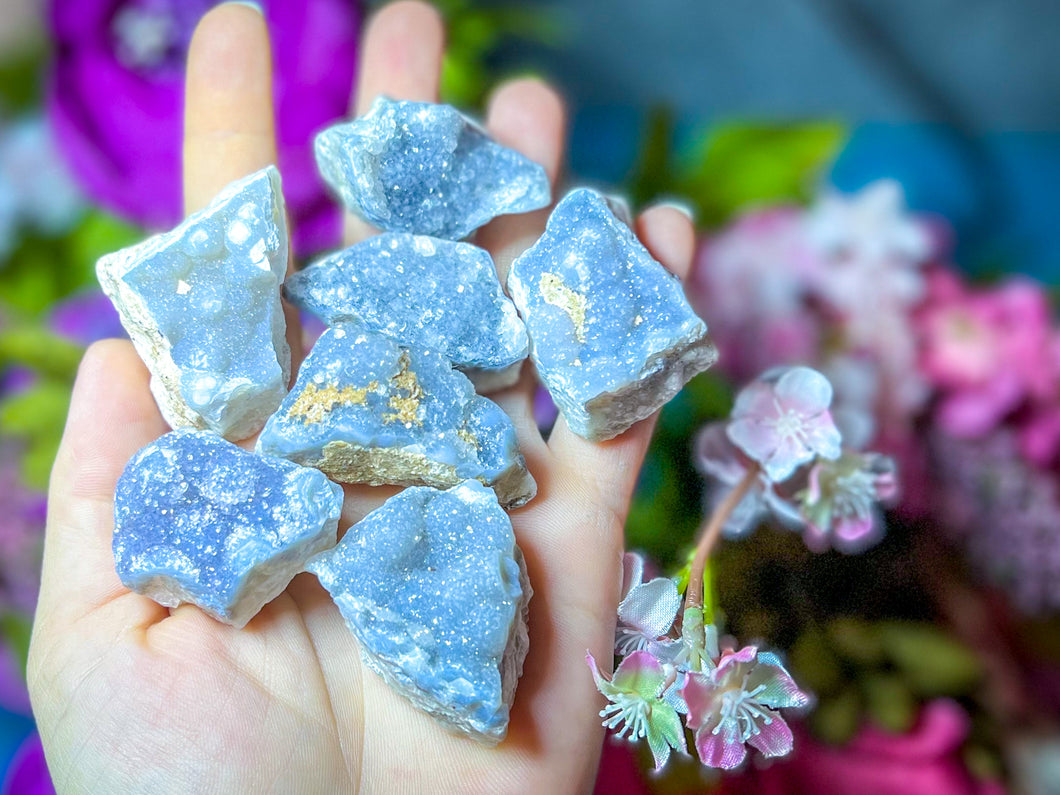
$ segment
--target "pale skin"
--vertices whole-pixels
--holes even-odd
[[[302,574],[241,631],[219,623],[190,605],[170,610],[124,588],[115,573],[111,547],[114,485],[130,456],[168,430],[148,390],[148,373],[130,344],[122,340],[94,344],[81,365],[51,483],[42,585],[29,660],[30,691],[50,769],[59,792],[109,793],[272,792],[281,793],[400,792],[556,793],[591,789],[603,736],[598,711],[603,705],[584,660],[587,649],[599,660],[610,659],[620,584],[623,524],[654,421],[646,420],[611,442],[594,445],[572,434],[561,419],[548,440],[542,438],[532,420],[530,367],[518,386],[496,397],[518,428],[521,447],[540,490],[535,500],[511,516],[535,592],[530,608],[530,650],[511,716],[508,738],[491,748],[447,731],[393,692],[361,663],[357,645],[331,600],[311,575]],[[251,8],[229,4],[212,10],[199,26],[190,51],[186,94],[184,190],[188,212],[203,206],[227,183],[275,161],[269,46],[263,19]],[[436,100],[444,31],[438,15],[427,5],[405,1],[386,6],[368,23],[353,114],[363,112],[379,93],[403,99]],[[499,87],[490,100],[485,124],[496,138],[542,164],[555,182],[564,149],[564,108],[553,88],[525,78]],[[686,275],[693,252],[693,230],[687,217],[672,207],[649,208],[636,221],[637,232],[656,258],[678,276]],[[478,243],[492,250],[500,271],[542,231],[547,211],[497,220],[478,234]],[[348,489],[341,529],[380,503],[384,490]],[[352,217],[346,227],[350,244],[373,232]]]

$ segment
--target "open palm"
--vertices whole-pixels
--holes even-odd
[[[609,657],[619,590],[623,522],[651,429],[650,419],[606,444],[591,444],[570,433],[562,419],[546,442],[531,419],[532,368],[526,366],[521,384],[495,397],[512,418],[540,493],[511,517],[535,593],[530,605],[530,648],[505,741],[493,749],[448,732],[393,692],[361,662],[356,642],[329,597],[311,575],[301,575],[241,631],[218,623],[190,605],[170,610],[124,588],[116,576],[111,548],[114,486],[126,462],[136,451],[168,430],[149,392],[147,371],[128,342],[108,341],[91,347],[79,371],[64,438],[52,475],[43,580],[29,663],[32,701],[55,785],[62,792],[454,792],[513,793],[578,791],[591,787],[600,749],[599,698],[583,660],[587,648],[600,660]],[[222,186],[275,160],[268,39],[262,18],[251,8],[226,4],[209,13],[200,25],[190,51],[186,99],[185,202],[188,212],[205,204]],[[435,100],[444,35],[436,12],[417,2],[400,2],[382,9],[369,26],[356,97],[362,111],[380,93],[403,99]],[[491,101],[486,125],[497,139],[536,160],[556,179],[564,145],[563,105],[550,88],[536,80],[518,80],[498,89]],[[659,206],[640,216],[636,229],[656,257],[681,277],[687,270],[692,250],[692,229],[684,214]],[[508,262],[543,229],[544,211],[495,221],[478,234],[478,243],[492,251],[503,278]],[[385,490],[348,489],[342,528],[378,504]],[[373,231],[351,217],[346,229],[351,243]]]

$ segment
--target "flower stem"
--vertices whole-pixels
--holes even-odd
[[[718,539],[725,524],[737,506],[754,484],[760,472],[758,463],[752,463],[743,478],[726,496],[711,516],[699,539],[689,571],[689,579],[685,599],[685,608],[703,608],[703,576],[707,560]]]

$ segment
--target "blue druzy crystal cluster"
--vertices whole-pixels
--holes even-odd
[[[510,521],[490,491],[472,479],[445,491],[422,487],[408,488],[352,526],[338,546],[311,559],[309,566],[334,599],[346,621],[359,640],[366,662],[416,705],[486,743],[502,740],[507,727],[509,706],[528,646],[524,613],[531,593]]]
[[[416,347],[440,351],[483,391],[511,386],[518,377],[521,362],[527,357],[529,344],[525,326],[501,287],[490,253],[473,245],[407,233],[383,233],[326,257],[286,279],[283,292],[292,303],[321,317],[329,326],[356,319],[367,328]]]
[[[531,354],[538,373],[573,432],[594,441],[610,439],[664,406],[692,377],[712,365],[717,353],[707,335],[706,324],[692,311],[679,281],[654,259],[626,225],[614,215],[603,196],[587,188],[571,191],[555,208],[540,239],[513,262],[506,284],[527,326],[532,342]]]
[[[254,455],[210,432],[182,429],[166,434],[137,453],[124,470],[116,489],[113,546],[117,570],[124,584],[168,607],[191,602],[220,620],[242,628],[266,603],[283,591],[310,557],[335,545],[343,490],[320,472],[279,458]]]
[[[98,273],[152,374],[152,389],[164,416],[176,429],[137,453],[119,480],[115,501],[114,555],[123,584],[168,606],[192,602],[219,620],[242,627],[300,571],[313,571],[330,592],[370,666],[413,704],[481,742],[501,741],[528,646],[526,616],[531,590],[508,515],[537,492],[508,415],[479,391],[514,385],[527,353],[574,431],[592,440],[612,437],[655,410],[715,357],[703,323],[691,311],[676,280],[654,261],[597,193],[576,190],[557,206],[541,239],[513,263],[506,296],[489,253],[460,239],[498,215],[542,208],[552,199],[544,169],[497,143],[451,107],[380,99],[363,119],[323,131],[315,142],[319,168],[350,208],[387,232],[327,256],[286,280],[287,298],[327,322],[288,393],[289,360],[280,295],[288,244],[278,172],[271,167],[238,182],[176,229],[100,260]],[[408,486],[336,540],[343,493],[339,482]],[[253,453],[225,441],[245,439],[260,431]]]
[[[547,206],[552,197],[545,169],[522,155],[491,140],[479,126],[450,106],[408,101],[396,101],[378,97],[368,113],[350,123],[333,126],[319,134],[315,141],[316,160],[323,177],[341,197],[347,208],[382,230],[414,233],[453,240],[462,239],[498,215],[525,212]]]

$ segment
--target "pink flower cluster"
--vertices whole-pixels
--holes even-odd
[[[910,214],[898,185],[884,180],[848,197],[829,191],[809,208],[775,207],[751,211],[701,243],[688,292],[715,335],[722,353],[718,365],[737,382],[772,367],[806,365],[820,370],[835,390],[829,411],[844,440],[840,458],[818,457],[818,463],[783,489],[765,482],[747,495],[724,529],[732,536],[767,520],[801,530],[810,548],[860,551],[878,536],[883,520],[873,503],[894,498],[894,466],[889,458],[862,452],[871,446],[895,458],[906,477],[897,513],[950,527],[980,571],[1007,588],[1022,608],[1036,610],[1060,606],[1060,589],[1050,587],[1060,564],[1060,526],[1042,517],[1060,517],[1060,495],[1054,485],[1060,472],[1060,332],[1043,286],[1019,277],[975,287],[947,259],[947,235],[942,225]],[[751,448],[739,443],[744,435],[730,419],[728,432],[708,425],[697,438],[696,463],[709,478],[708,503],[739,480]],[[964,461],[958,460],[980,446],[991,454]],[[775,468],[763,461],[764,473],[776,477]],[[1020,497],[1032,482],[1042,486]]]
[[[687,753],[684,724],[694,733],[696,750],[703,765],[729,770],[740,766],[745,761],[749,745],[768,757],[786,756],[793,748],[793,735],[779,709],[807,707],[810,697],[799,689],[776,655],[749,645],[740,649],[719,647],[716,627],[702,624],[702,609],[688,608],[679,622],[677,616],[681,602],[675,581],[661,577],[642,583],[644,564],[640,556],[627,553],[624,558],[624,585],[614,651],[623,658],[611,677],[601,672],[591,653],[586,658],[599,690],[609,701],[600,714],[604,725],[622,739],[647,740],[659,771],[674,752]]]

